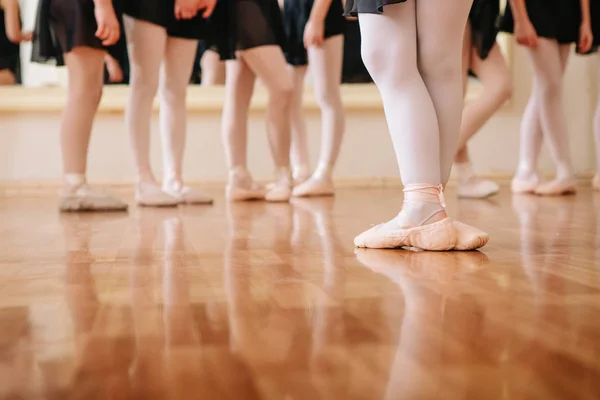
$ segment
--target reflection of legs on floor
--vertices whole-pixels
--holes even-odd
[[[303,109],[303,98],[305,82],[304,82],[307,70],[307,66],[299,66],[297,67],[290,67],[293,77],[294,89],[291,104],[291,161],[294,184],[299,184],[305,181],[310,177],[309,168],[309,159],[306,126]]]

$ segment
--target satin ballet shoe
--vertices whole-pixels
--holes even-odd
[[[265,188],[253,182],[250,186],[246,187],[229,184],[226,187],[226,199],[231,202],[261,200],[265,200]]]
[[[397,219],[373,227],[357,236],[354,240],[355,246],[360,248],[389,249],[407,247],[432,251],[445,251],[453,249],[456,244],[456,230],[452,220],[447,217],[432,223],[426,223],[440,213],[445,212],[443,198],[442,187],[424,184],[411,184],[404,187],[405,197],[404,202],[406,206],[416,202],[435,204],[441,206],[422,221],[418,226],[406,228],[397,225]]]
[[[76,212],[127,211],[128,205],[120,200],[108,194],[101,190],[93,188],[86,184],[82,184],[75,187],[64,187],[61,192],[59,202],[59,210],[62,212]]]
[[[164,184],[162,190],[169,195],[178,199],[181,204],[200,205],[209,205],[213,203],[213,199],[209,196],[196,189],[183,185],[179,182],[175,181],[176,182],[172,182]]]
[[[137,205],[151,207],[176,207],[180,202],[180,200],[166,193],[156,184],[152,182],[141,182],[136,185],[135,197]]]
[[[335,191],[333,182],[331,178],[324,178],[326,177],[318,178],[313,176],[303,183],[293,188],[293,197],[310,197],[329,196],[333,196]]]
[[[533,194],[535,191],[539,184],[539,178],[535,177],[531,179],[525,180],[514,177],[511,183],[511,189],[513,194]]]
[[[600,191],[600,174],[596,174],[594,177],[592,182],[592,186],[593,190],[598,191]]]
[[[464,198],[468,198],[481,199],[489,197],[498,193],[499,191],[499,186],[495,182],[488,180],[482,179],[475,176],[468,179],[459,181],[458,184],[458,197]]]
[[[295,185],[299,185],[306,181],[310,178],[309,168],[308,165],[299,165],[294,167],[293,168],[292,177],[294,186]]]
[[[562,195],[575,194],[577,190],[577,182],[573,177],[568,179],[557,179],[539,184],[536,188],[534,192],[536,195],[545,196],[558,196]]]
[[[269,186],[265,195],[265,200],[269,202],[288,202],[292,194],[292,181],[291,174],[288,168],[278,168],[275,174],[276,178],[275,182]]]
[[[483,231],[462,222],[457,221],[453,221],[456,234],[456,242],[453,249],[459,251],[468,251],[480,248],[486,245],[489,240],[489,235]]]

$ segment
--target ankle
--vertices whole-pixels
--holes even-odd
[[[570,180],[574,179],[575,174],[572,167],[569,163],[564,163],[557,166],[557,170],[556,177],[557,180]]]
[[[321,162],[317,167],[313,175],[314,178],[321,179],[330,179],[332,178],[333,170],[333,166],[330,164],[325,162]]]
[[[65,173],[63,177],[63,186],[72,188],[74,187],[78,187],[86,183],[86,178],[85,174],[75,173]]]
[[[464,162],[462,163],[456,163],[455,166],[459,178],[459,182],[464,182],[475,176],[475,174],[472,168],[472,166],[470,162]]]

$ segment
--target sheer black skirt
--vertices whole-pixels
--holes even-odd
[[[189,39],[204,39],[207,34],[207,21],[202,17],[200,13],[193,18],[188,20],[177,20],[174,14],[175,0],[124,0],[124,6],[123,10],[125,14],[139,20],[143,20],[162,27],[166,29],[168,36]]]

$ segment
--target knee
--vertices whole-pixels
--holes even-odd
[[[281,108],[290,108],[293,99],[294,91],[293,84],[291,80],[287,80],[281,84],[277,87],[272,89],[270,93],[270,102],[275,105]]]
[[[186,95],[187,91],[187,83],[182,85],[177,82],[173,82],[167,78],[164,83],[161,84],[160,89],[160,95],[161,101],[170,104],[176,104],[181,103],[185,104]]]
[[[509,100],[512,97],[514,89],[513,82],[509,74],[501,77],[498,82],[494,89],[497,97],[502,100],[502,102]]]
[[[454,53],[446,50],[431,46],[420,46],[419,51],[418,60],[419,70],[424,80],[432,79],[445,81],[448,80],[460,79],[462,76],[462,61],[460,51]]]
[[[158,88],[158,75],[155,74],[145,73],[142,71],[132,71],[130,79],[130,84],[132,91],[134,95],[143,98],[154,98]]]
[[[544,99],[549,99],[554,98],[559,96],[562,90],[562,80],[558,77],[543,77],[537,76],[535,80],[535,84],[540,93]]]
[[[328,84],[326,88],[321,88],[315,91],[315,99],[317,103],[321,109],[330,109],[339,107],[341,104],[341,99],[339,86],[336,82],[332,84]]]
[[[383,46],[381,42],[373,43],[367,43],[363,42],[361,49],[361,56],[364,64],[367,70],[376,84],[384,80],[389,84],[393,82],[399,83],[408,81],[414,78],[418,73],[416,61],[414,57],[407,54],[402,54],[401,50],[396,48]]]
[[[69,89],[69,93],[77,102],[77,104],[85,104],[96,107],[98,106],[101,100],[103,92],[103,86],[101,81],[99,84],[90,84],[94,81],[87,81],[86,83],[82,82],[79,84],[71,84]]]

